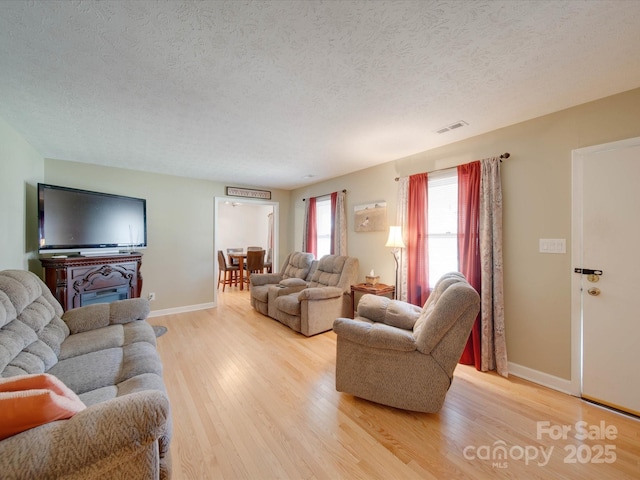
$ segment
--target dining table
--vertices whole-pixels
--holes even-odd
[[[229,252],[228,254],[229,258],[234,259],[238,261],[239,270],[239,274],[240,290],[244,290],[244,265],[247,254],[246,252]]]

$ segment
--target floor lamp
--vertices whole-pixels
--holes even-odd
[[[398,297],[398,254],[401,248],[406,248],[402,238],[401,226],[390,226],[388,239],[385,245],[387,247],[391,247],[395,262],[395,285],[394,298],[397,299]]]

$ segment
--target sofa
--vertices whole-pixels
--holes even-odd
[[[336,373],[336,390],[378,403],[406,410],[434,413],[440,410],[453,379],[453,374],[470,334],[472,327],[480,309],[480,297],[460,273],[453,272],[443,276],[436,284],[423,308],[404,302],[367,294],[363,295],[357,307],[357,314],[354,319],[340,318],[335,320],[333,328],[337,336]]]
[[[306,336],[311,336],[331,330],[335,319],[342,316],[350,316],[352,306],[350,286],[356,282],[359,271],[359,260],[354,257],[331,255],[326,255],[319,260],[308,283],[303,283],[299,285],[279,285],[268,287],[268,315],[294,330]]]
[[[18,270],[0,271],[0,380],[9,384],[40,377],[53,379],[67,389],[81,407],[64,419],[46,420],[0,440],[0,476],[4,479],[68,478],[73,479],[169,479],[171,472],[169,449],[171,434],[170,406],[162,375],[162,364],[156,348],[156,339],[153,328],[145,320],[149,312],[149,303],[143,299],[129,299],[106,304],[90,305],[65,312],[44,283],[34,273]],[[4,411],[0,415],[8,415],[7,408],[18,413],[26,398],[41,390],[9,391],[0,396]],[[27,413],[34,416],[46,413],[33,411]]]
[[[297,252],[291,252],[285,259],[279,272],[275,273],[257,274],[251,274],[250,279],[250,300],[253,308],[264,315],[268,315],[268,292],[270,287],[278,285],[282,287],[293,286],[297,287],[306,286],[317,266],[313,253]],[[300,289],[296,287],[296,292]]]

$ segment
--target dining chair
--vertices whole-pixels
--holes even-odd
[[[265,251],[261,249],[262,250],[247,250],[247,256],[245,265],[246,273],[244,277],[244,281],[247,285],[247,289],[251,288],[249,278],[252,273],[264,273],[264,265]]]
[[[226,251],[228,257],[230,253],[240,253],[244,251],[243,248],[227,248]],[[236,259],[229,257],[229,259],[228,263],[233,266],[237,266],[240,264],[239,263],[238,259]]]
[[[221,282],[223,285],[223,293],[225,290],[226,285],[238,285],[238,278],[239,266],[227,265],[226,260],[224,254],[222,250],[218,250],[218,263],[219,271],[217,288],[219,288]]]
[[[258,246],[251,246],[247,247],[247,252],[250,251],[256,251],[263,250],[263,248]]]

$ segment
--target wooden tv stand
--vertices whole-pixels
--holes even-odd
[[[85,305],[96,303],[101,303],[128,298],[137,298],[141,295],[143,279],[140,273],[142,253],[127,253],[114,255],[94,256],[42,257],[40,260],[44,269],[44,281],[54,296],[60,303],[65,311]]]

